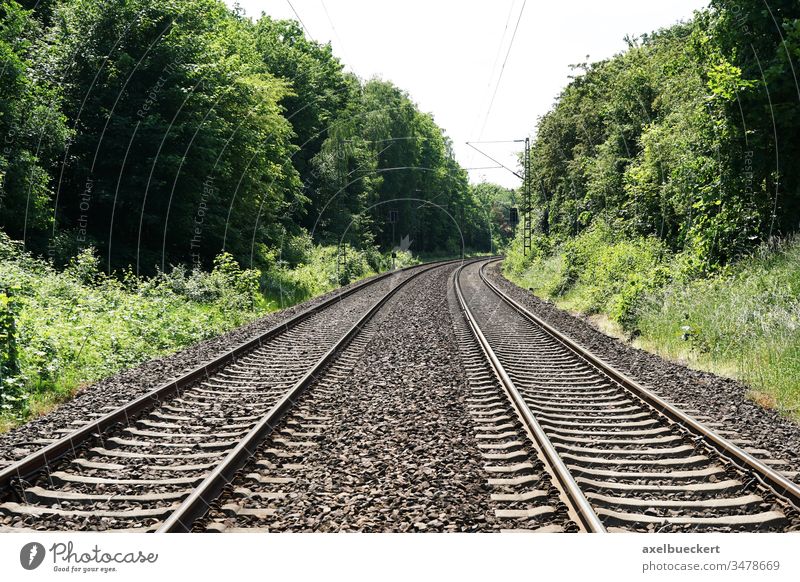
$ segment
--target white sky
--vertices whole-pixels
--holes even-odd
[[[482,131],[489,103],[524,0],[290,0],[314,41],[331,42],[335,53],[348,69],[365,79],[378,75],[407,91],[423,111],[430,113],[453,141],[459,162],[466,168],[495,165],[469,148],[465,141],[518,139],[534,135],[537,119],[551,108],[557,95],[569,81],[570,64],[600,60],[625,49],[624,35],[637,36],[691,17],[693,10],[705,7],[709,0],[528,0],[487,123]],[[263,12],[275,18],[296,18],[287,0],[238,0],[249,16],[256,18]],[[517,170],[516,152],[521,150],[521,144],[486,144],[477,146],[505,164]],[[519,179],[504,169],[469,171],[473,182],[484,179],[511,187],[519,185]]]

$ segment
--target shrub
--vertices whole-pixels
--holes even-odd
[[[519,246],[513,246],[503,269],[509,278],[543,296],[559,300],[561,306],[585,312],[603,312],[629,330],[636,329],[643,345],[666,356],[687,360],[702,368],[735,376],[754,388],[757,401],[775,403],[780,410],[800,418],[800,244],[800,240],[763,246],[751,256],[719,269],[710,277],[692,249],[672,256],[657,239],[618,234],[606,224],[596,222],[591,228],[553,250],[550,256],[520,258]]]
[[[607,222],[597,220],[587,229],[559,246],[554,246],[552,240],[540,235],[533,237],[533,251],[526,257],[521,257],[521,238],[517,238],[511,248],[504,267],[507,274],[525,286],[548,297],[567,299],[571,306],[588,313],[605,312],[614,320],[626,326],[634,326],[635,310],[645,294],[666,284],[671,278],[671,256],[663,244],[653,237],[626,236],[615,232]]]
[[[21,246],[0,233],[0,410],[1,420],[16,422],[71,396],[76,389],[144,361],[213,337],[250,321],[274,308],[289,306],[337,287],[337,247],[309,246],[310,240],[300,236],[292,239],[294,259],[302,261],[293,266],[276,258],[274,266],[264,272],[242,268],[227,252],[216,257],[211,273],[179,265],[145,279],[128,270],[116,278],[101,273],[96,252],[89,247],[71,259],[61,273],[53,265],[24,252]],[[339,280],[346,283],[390,267],[391,257],[371,248],[364,250],[349,249]],[[398,267],[416,262],[410,253],[398,253]]]
[[[211,337],[251,320],[264,312],[265,302],[258,289],[259,272],[243,269],[227,254],[218,256],[211,274],[179,266],[150,278],[141,278],[128,271],[118,279],[101,274],[96,252],[90,247],[71,259],[63,272],[58,272],[51,264],[31,256],[6,238],[0,237],[0,398],[4,417],[24,418],[31,412],[69,396],[76,388],[152,358]]]
[[[0,410],[12,410],[21,398],[21,383],[19,377],[20,370],[17,343],[16,320],[19,310],[19,302],[13,293],[13,289],[0,290]]]
[[[637,312],[637,323],[644,337],[664,353],[674,357],[687,357],[706,367],[731,373],[755,388],[771,395],[780,407],[798,416],[800,411],[800,242],[795,240],[780,245],[778,249],[763,249],[713,277],[686,281],[675,279],[658,291],[650,293]]]

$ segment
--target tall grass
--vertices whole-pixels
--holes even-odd
[[[345,248],[342,260],[339,256],[340,250],[337,246],[315,246],[309,243],[303,250],[301,259],[293,263],[281,260],[276,262],[275,267],[262,274],[262,288],[268,301],[277,308],[283,308],[325,293],[337,287],[390,269],[392,265],[391,253],[380,253],[374,248],[361,249]],[[419,263],[418,259],[409,252],[397,252],[394,266],[398,269]]]
[[[690,268],[686,257],[669,253],[656,239],[641,237],[624,237],[613,232],[607,225],[597,224],[577,237],[559,245],[539,242],[531,256],[523,257],[517,243],[511,246],[504,270],[509,279],[541,296],[554,300],[560,307],[580,312],[604,314],[622,330],[637,336],[636,345],[695,367],[740,379],[751,388],[750,397],[764,405],[776,408],[787,415],[800,420],[800,239],[787,241],[777,247],[759,249],[755,254],[710,277],[699,276]]]
[[[182,347],[210,338],[250,321],[272,308],[258,291],[258,272],[240,269],[229,255],[220,255],[211,274],[178,268],[151,278],[140,278],[128,273],[121,279],[106,276],[99,271],[97,256],[91,251],[85,251],[73,260],[66,270],[59,272],[49,264],[22,252],[6,238],[0,240],[0,288],[7,299],[1,310],[12,319],[4,326],[3,345],[14,345],[13,354],[5,348],[0,381],[0,415],[5,426],[34,416],[71,396],[82,386],[152,358],[173,352]]]
[[[783,413],[800,419],[800,239],[782,244],[778,250],[764,251],[740,262],[727,272],[708,279],[699,279],[683,284],[674,282],[647,297],[638,310],[636,321],[644,345],[672,357],[686,360],[698,367],[731,375],[743,381],[752,389],[751,397],[763,404],[776,407]]]
[[[607,313],[612,319],[621,323],[631,323],[637,304],[647,292],[663,284],[669,277],[668,267],[670,256],[666,248],[655,238],[630,238],[616,237],[610,226],[602,222],[597,222],[582,234],[556,247],[542,237],[534,240],[534,247],[530,257],[522,257],[522,250],[516,242],[512,246],[505,271],[519,284],[549,298],[558,298],[561,304],[570,309],[587,313]]]

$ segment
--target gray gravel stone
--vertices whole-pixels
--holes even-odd
[[[261,505],[275,510],[274,516],[264,522],[243,517],[228,518],[228,527],[265,527],[272,531],[490,531],[494,517],[489,507],[481,458],[473,436],[473,422],[464,405],[468,393],[447,304],[446,288],[450,267],[425,274],[399,293],[375,319],[368,343],[361,349],[349,370],[334,371],[322,383],[326,389],[312,388],[300,402],[297,408],[328,419],[314,446],[304,450],[299,466],[276,465],[268,474],[296,479],[280,487],[287,496]],[[210,521],[224,521],[227,517],[218,513],[210,515]],[[276,442],[266,442],[261,450],[275,448]],[[244,506],[254,508],[255,501],[248,498]],[[252,480],[245,485],[252,490]]]

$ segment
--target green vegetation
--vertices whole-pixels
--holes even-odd
[[[613,320],[623,324],[632,324],[636,316],[636,310],[644,294],[658,287],[671,278],[672,255],[656,237],[615,237],[610,226],[598,220],[588,229],[553,250],[548,245],[548,239],[538,238],[536,259],[532,261],[530,257],[523,257],[518,240],[509,248],[505,271],[522,285],[548,297],[559,297],[565,305],[574,310],[589,313],[607,313]]]
[[[0,287],[5,290],[4,301],[13,301],[15,307],[2,312],[14,322],[3,321],[4,366],[0,404],[4,420],[24,419],[71,395],[81,386],[146,360],[211,337],[253,319],[269,307],[258,291],[257,272],[240,269],[229,255],[220,255],[212,272],[188,271],[182,266],[145,280],[129,273],[120,279],[106,276],[100,271],[98,256],[90,249],[76,256],[63,272],[58,272],[48,263],[23,252],[3,235],[0,245]]]
[[[0,226],[8,238],[0,239],[0,402],[8,417],[23,418],[85,383],[233,327],[277,307],[289,305],[389,267],[391,251],[399,248],[398,267],[431,256],[494,252],[510,243],[506,268],[510,277],[575,310],[605,314],[623,329],[664,352],[738,375],[789,411],[797,404],[796,243],[788,243],[800,223],[800,98],[795,73],[800,52],[800,4],[788,0],[716,0],[686,23],[628,40],[629,50],[599,63],[581,64],[551,111],[540,119],[532,150],[536,234],[532,253],[525,258],[508,219],[517,193],[491,184],[470,185],[443,130],[401,89],[382,79],[360,79],[346,71],[330,47],[306,38],[300,23],[262,17],[255,22],[217,0],[8,0],[0,4]]]
[[[645,344],[654,346],[662,353],[675,358],[684,358],[700,366],[738,377],[755,391],[751,396],[757,401],[800,419],[800,240],[794,240],[775,249],[764,249],[725,272],[708,279],[698,279],[687,284],[673,283],[644,298],[635,321]]]
[[[342,250],[335,246],[321,246],[312,244],[309,236],[291,242],[293,252],[302,252],[302,258],[293,264],[283,260],[277,261],[275,268],[263,274],[261,284],[264,294],[275,305],[282,308],[304,301],[327,292],[339,286],[389,270],[392,266],[391,253],[380,253],[373,247],[358,249],[347,246]],[[420,259],[407,251],[396,251],[395,268],[402,268],[421,263]],[[339,252],[343,252],[344,260],[339,259]]]
[[[672,252],[681,252],[697,273],[708,273],[757,247],[760,241],[794,232],[800,220],[800,141],[800,102],[793,72],[798,67],[788,59],[800,56],[800,5],[791,0],[770,1],[770,13],[759,0],[714,0],[710,9],[695,13],[693,20],[629,41],[629,50],[608,60],[576,66],[577,75],[560,96],[555,107],[540,120],[532,150],[535,185],[541,189],[537,206],[539,229],[559,242],[578,234],[599,218],[632,236],[655,236]]]
[[[516,241],[503,268],[511,280],[541,296],[554,300],[562,308],[589,314],[601,314],[611,321],[599,321],[610,333],[625,336],[639,346],[674,360],[741,380],[751,388],[750,397],[759,402],[800,420],[800,239],[782,243],[776,248],[760,247],[754,254],[708,277],[688,276],[686,256],[671,254],[656,237],[628,237],[616,235],[605,223],[596,223],[590,228],[557,248],[523,259]]]
[[[576,66],[576,75],[541,121],[531,150],[535,186],[533,251],[524,257],[519,235],[510,246],[504,269],[509,278],[566,308],[607,318],[621,332],[654,351],[742,379],[752,387],[757,400],[800,418],[800,334],[797,329],[800,294],[798,283],[800,244],[794,237],[800,220],[800,101],[794,73],[800,53],[800,5],[791,0],[776,0],[767,8],[759,0],[713,0],[707,10],[696,12],[690,21],[627,41],[629,50],[604,61]]]
[[[307,39],[299,23],[262,17],[255,23],[218,0],[61,0],[19,3],[11,0],[0,6],[0,128],[5,142],[0,157],[0,224],[8,235],[62,268],[85,247],[98,248],[101,269],[110,274],[132,268],[138,274],[151,274],[179,263],[209,269],[218,253],[229,252],[240,264],[267,272],[277,268],[276,258],[292,251],[283,244],[311,234],[314,243],[389,251],[404,235],[415,241],[413,251],[461,253],[462,233],[465,247],[487,251],[493,226],[485,221],[487,199],[477,200],[453,154],[450,141],[430,115],[420,111],[407,93],[380,78],[363,81],[346,72],[330,47]]]
[[[0,397],[0,424],[7,426],[45,411],[86,385],[151,358],[168,354],[246,323],[266,313],[331,290],[338,285],[336,247],[309,247],[303,262],[293,269],[283,266],[271,272],[268,278],[255,270],[242,269],[229,253],[218,255],[210,272],[178,266],[145,279],[129,271],[119,278],[103,274],[97,255],[91,248],[79,253],[61,273],[49,263],[32,256],[0,233]],[[368,257],[352,251],[345,276],[353,280],[374,274],[379,269],[384,270],[391,258],[379,255]],[[398,267],[414,262],[409,253],[399,253]]]
[[[485,185],[471,188],[444,132],[403,90],[381,79],[362,80],[347,72],[329,46],[306,38],[300,23],[262,17],[255,22],[217,0],[8,0],[0,3],[0,292],[0,403],[4,419],[24,419],[73,393],[78,387],[140,362],[221,333],[276,308],[288,306],[391,267],[393,250],[398,268],[419,261],[412,254],[459,256],[463,252],[487,252],[511,234],[504,222],[509,191]]]

